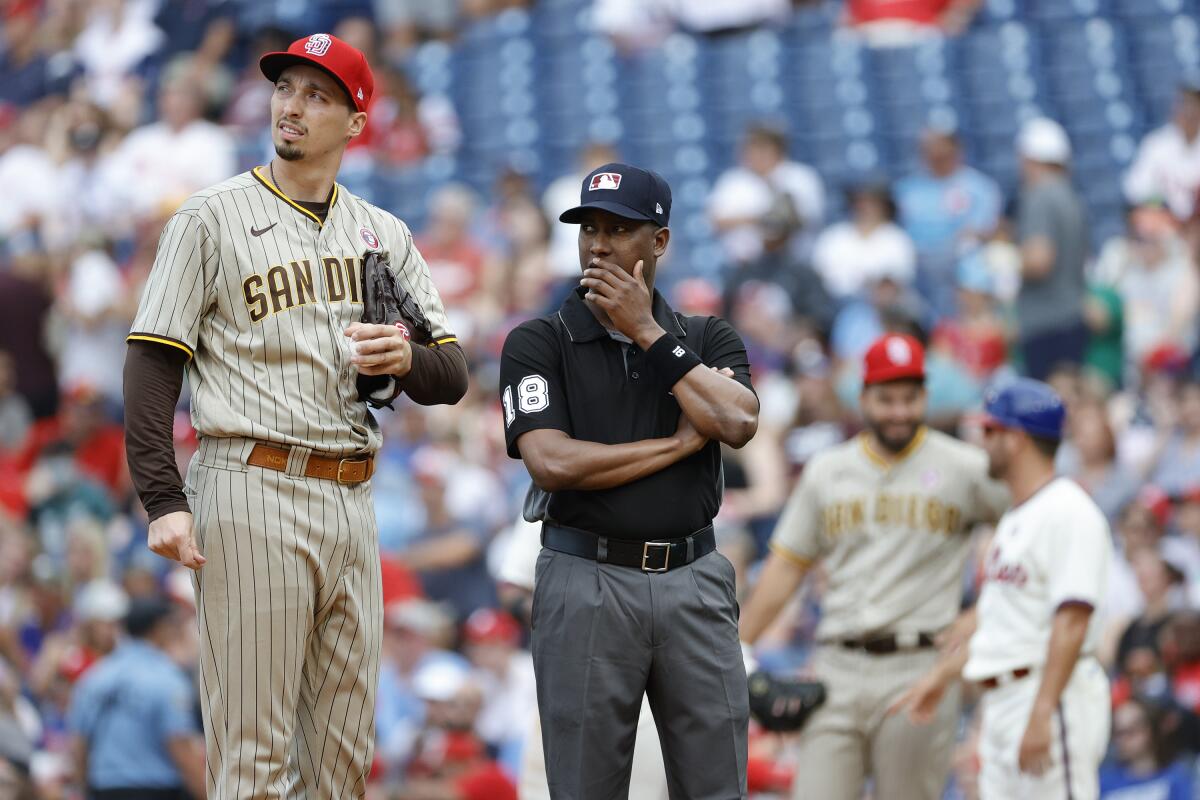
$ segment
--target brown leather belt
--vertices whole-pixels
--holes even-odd
[[[307,477],[331,480],[344,484],[358,484],[370,479],[374,470],[374,456],[368,455],[343,458],[325,456],[313,453],[308,456],[303,475]],[[251,465],[283,472],[287,470],[291,447],[256,443],[246,462]]]
[[[1025,667],[1012,670],[980,681],[982,688],[986,690],[991,690],[1024,678],[1032,673],[1032,668]]]

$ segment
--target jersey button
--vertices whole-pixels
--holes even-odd
[[[637,373],[636,371],[631,373],[631,377],[636,380],[640,377],[638,371]]]

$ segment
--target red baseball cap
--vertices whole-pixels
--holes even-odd
[[[1158,527],[1163,528],[1169,523],[1171,507],[1170,497],[1160,488],[1151,484],[1146,484],[1139,491],[1135,497],[1134,503],[1150,513]]]
[[[373,74],[362,52],[340,39],[327,33],[318,33],[294,41],[286,51],[266,53],[259,61],[261,71],[272,82],[277,81],[282,72],[289,67],[298,64],[308,64],[321,69],[329,74],[341,85],[358,111],[366,111],[372,97],[374,86]]]
[[[863,379],[863,386],[886,382],[907,379],[923,380],[925,376],[924,367],[924,349],[918,340],[911,336],[900,334],[887,334],[875,341],[867,351],[864,358]]]
[[[516,620],[508,613],[488,608],[481,608],[473,612],[465,622],[463,633],[467,642],[474,644],[489,643],[518,644],[520,639],[520,627]]]

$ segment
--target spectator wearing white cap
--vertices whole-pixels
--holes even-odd
[[[112,652],[118,642],[121,622],[129,607],[128,597],[121,587],[108,579],[97,579],[85,584],[76,594],[71,613],[74,622],[68,629],[48,634],[31,668],[29,683],[35,694],[44,695],[64,681],[68,684],[74,683],[100,659]]]
[[[1043,381],[1056,366],[1082,363],[1089,337],[1082,310],[1085,293],[1084,267],[1088,252],[1087,228],[1082,202],[1069,181],[1068,168],[1071,157],[1071,142],[1062,126],[1046,117],[1028,120],[1017,134],[1016,149],[1021,161],[1021,185],[1018,197],[1018,240],[1020,248],[1022,284],[1016,302],[1019,342],[1028,375]]]
[[[427,681],[455,672],[469,675],[470,665],[462,656],[443,649],[453,628],[453,620],[447,608],[425,599],[414,598],[390,603],[385,610],[383,648],[376,704],[376,726],[377,754],[388,774],[398,774],[407,764],[425,720],[425,701],[422,695],[436,690],[440,685],[436,679],[431,686]],[[417,680],[423,673],[426,684],[418,688]],[[448,669],[429,671],[440,664]]]

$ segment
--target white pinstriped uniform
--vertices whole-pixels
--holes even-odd
[[[369,482],[351,485],[302,476],[309,453],[342,456],[375,452],[381,443],[378,425],[357,396],[347,326],[361,318],[361,257],[372,248],[388,252],[399,283],[414,295],[432,324],[435,345],[452,341],[443,306],[407,227],[392,215],[335,186],[325,223],[276,188],[260,167],[191,196],[168,222],[129,339],[158,342],[188,354],[187,376],[192,394],[192,420],[201,440],[185,482],[198,545],[208,562],[194,577],[201,636],[201,682],[207,750],[209,799],[363,797],[374,744],[373,714],[382,622],[377,534]],[[292,447],[286,473],[246,466],[255,439]]]
[[[973,681],[1010,676],[1014,670],[1029,669],[1032,674],[984,692],[979,750],[981,765],[979,789],[982,800],[1006,800],[1015,796],[1032,800],[1094,800],[1099,794],[1098,771],[1109,740],[1111,697],[1107,675],[1094,656],[1101,636],[1102,618],[1093,612],[1078,660],[1062,693],[1054,719],[1050,767],[1038,777],[1019,770],[1019,747],[1039,690],[1055,612],[1065,604],[1084,603],[1096,610],[1105,596],[1112,553],[1111,535],[1103,513],[1081,487],[1067,478],[1057,478],[1003,516],[986,556],[984,582],[977,605],[978,622],[962,677]]]

